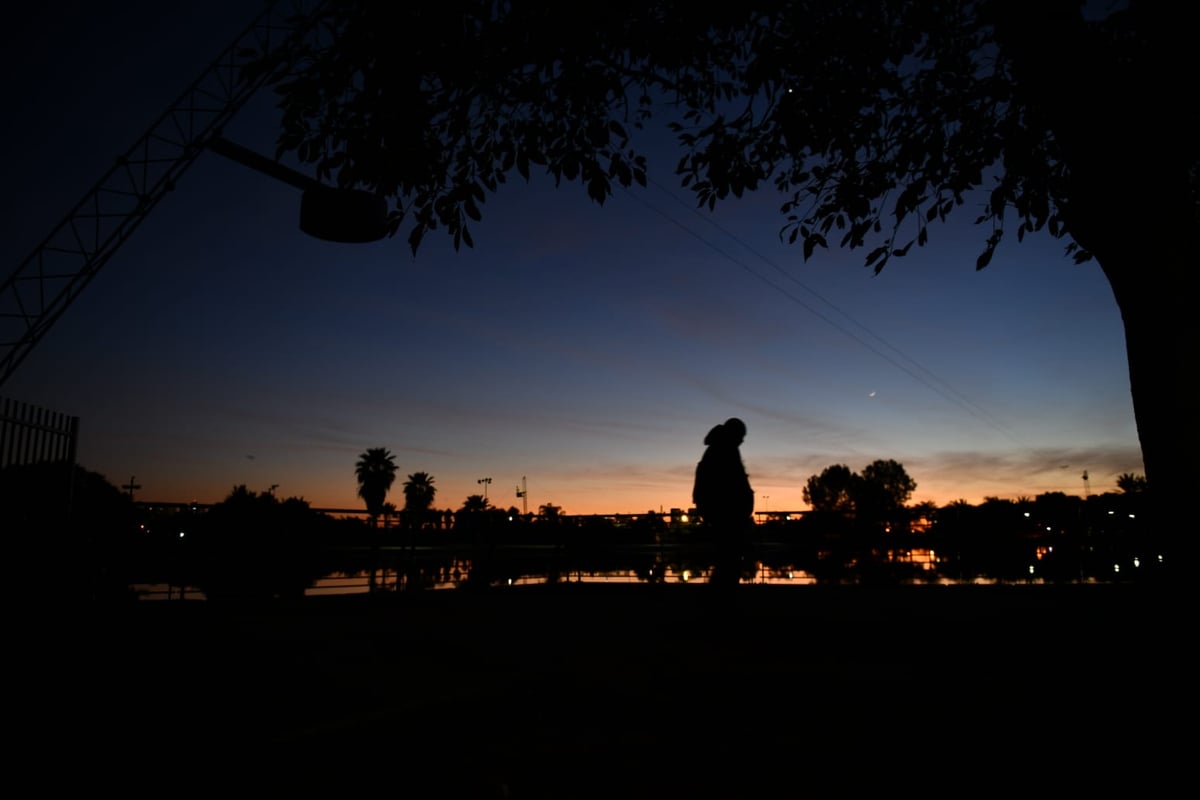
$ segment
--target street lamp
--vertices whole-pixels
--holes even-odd
[[[477,481],[478,484],[482,484],[484,487],[484,493],[483,498],[486,504],[487,498],[487,485],[492,482],[492,477],[486,477],[478,480]]]
[[[305,233],[322,240],[341,243],[361,243],[377,241],[387,237],[387,203],[384,197],[360,190],[331,187],[218,135],[207,142],[210,150],[302,190],[299,228]]]

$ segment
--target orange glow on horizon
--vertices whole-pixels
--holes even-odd
[[[532,481],[524,506],[530,514],[536,514],[540,506],[551,504],[560,507],[564,515],[634,515],[648,512],[666,514],[677,508],[686,513],[691,507],[691,485],[668,487],[664,490],[619,491],[600,493],[585,487],[577,489],[565,488],[552,496],[540,497]],[[358,511],[364,507],[352,482],[339,478],[337,489],[329,489],[327,483],[319,481],[288,483],[285,476],[274,493],[281,499],[300,498],[314,508]],[[209,505],[224,500],[236,484],[188,482],[172,485],[139,476],[138,481],[146,486],[137,493],[135,500],[166,503],[194,502]],[[927,492],[919,485],[917,494],[909,500],[908,506],[930,501],[939,508],[960,500],[976,505],[991,497],[1014,500],[1061,489],[1004,490],[999,486],[982,489],[976,486],[931,486]],[[458,510],[468,496],[481,494],[473,481],[438,480],[434,508],[442,510]],[[759,501],[755,511],[778,513],[809,511],[809,505],[803,501],[801,489],[783,489],[772,486],[766,492],[771,499],[768,507]],[[508,493],[489,493],[488,502],[499,509],[522,508],[522,498],[510,497]],[[386,499],[398,507],[404,506],[401,475]],[[268,487],[246,486],[252,491],[266,492]],[[1082,492],[1064,492],[1081,496]]]

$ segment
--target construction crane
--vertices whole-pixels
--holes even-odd
[[[300,215],[300,229],[318,238],[341,242],[372,241],[385,236],[387,208],[384,199],[361,191],[335,189],[221,137],[222,128],[270,78],[272,72],[263,69],[255,80],[246,80],[242,70],[253,61],[266,58],[285,65],[294,46],[308,36],[322,33],[314,23],[322,1],[293,0],[271,3],[166,110],[0,286],[0,387],[28,354],[184,174],[200,155],[209,149],[303,190]]]

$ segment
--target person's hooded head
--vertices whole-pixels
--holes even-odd
[[[743,442],[746,432],[746,427],[743,421],[737,418],[731,418],[724,423],[716,425],[709,431],[704,440],[704,445],[710,445],[737,447]]]
[[[704,442],[705,446],[718,445],[722,442],[722,435],[724,427],[721,423],[711,428],[704,438]]]

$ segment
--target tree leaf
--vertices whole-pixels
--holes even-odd
[[[865,260],[865,266],[870,266],[876,262],[879,259],[887,254],[888,248],[887,246],[879,246],[872,250],[867,256]]]
[[[482,216],[472,197],[468,197],[463,204],[463,208],[466,214],[474,221],[480,221]]]

